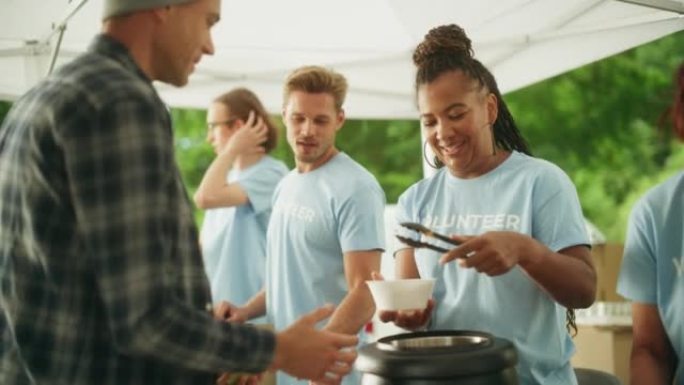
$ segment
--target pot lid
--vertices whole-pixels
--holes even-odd
[[[362,346],[355,364],[356,369],[365,373],[372,373],[383,377],[398,378],[443,378],[475,375],[501,371],[517,364],[517,354],[512,342],[483,332],[462,330],[443,330],[400,334],[382,338],[376,342]]]

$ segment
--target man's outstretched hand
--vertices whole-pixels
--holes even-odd
[[[333,385],[339,384],[343,376],[349,373],[357,356],[355,348],[359,339],[353,335],[342,334],[329,331],[316,329],[316,324],[330,316],[334,310],[333,306],[329,305],[317,309],[303,316],[288,328],[277,334],[275,356],[271,369],[283,371],[288,374],[297,378],[310,380],[320,384]]]

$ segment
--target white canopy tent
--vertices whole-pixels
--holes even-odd
[[[446,23],[456,23],[464,27],[473,40],[476,55],[493,71],[503,92],[511,91],[675,32],[684,29],[684,0],[356,0],[336,1],[314,0],[223,0],[222,20],[213,32],[216,54],[203,60],[186,88],[178,89],[163,85],[158,86],[164,100],[172,106],[204,108],[213,97],[235,86],[246,86],[254,90],[264,101],[270,111],[279,113],[282,81],[290,70],[303,64],[321,64],[335,68],[346,75],[351,85],[346,108],[348,116],[358,118],[414,118],[416,113],[413,101],[411,51],[431,27]],[[0,0],[0,99],[14,100],[48,72],[54,55],[56,65],[65,62],[84,50],[99,28],[102,0]],[[60,34],[61,26],[66,26],[64,34]]]

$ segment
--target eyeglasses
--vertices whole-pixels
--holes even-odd
[[[211,122],[207,122],[207,130],[210,131],[219,126],[226,125],[229,127],[236,121],[239,119],[237,118],[232,118],[222,121]]]

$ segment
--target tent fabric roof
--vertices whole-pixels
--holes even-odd
[[[180,89],[160,84],[158,88],[166,102],[174,106],[204,108],[217,95],[235,86],[248,86],[260,96],[270,111],[279,113],[283,78],[295,67],[307,64],[327,65],[345,74],[351,84],[346,106],[347,115],[356,118],[416,118],[413,89],[414,69],[410,59],[412,50],[430,28],[444,23],[455,23],[464,27],[473,41],[475,55],[493,71],[503,92],[511,91],[684,29],[684,0],[409,0],[348,0],[341,2],[314,0],[222,0],[222,20],[213,31],[216,55],[203,59],[188,86]],[[82,52],[99,28],[103,0],[3,0],[0,22],[0,70],[5,75],[0,80],[0,99],[17,98],[48,71],[52,53],[59,42],[58,26],[68,20],[57,58],[57,65]]]

